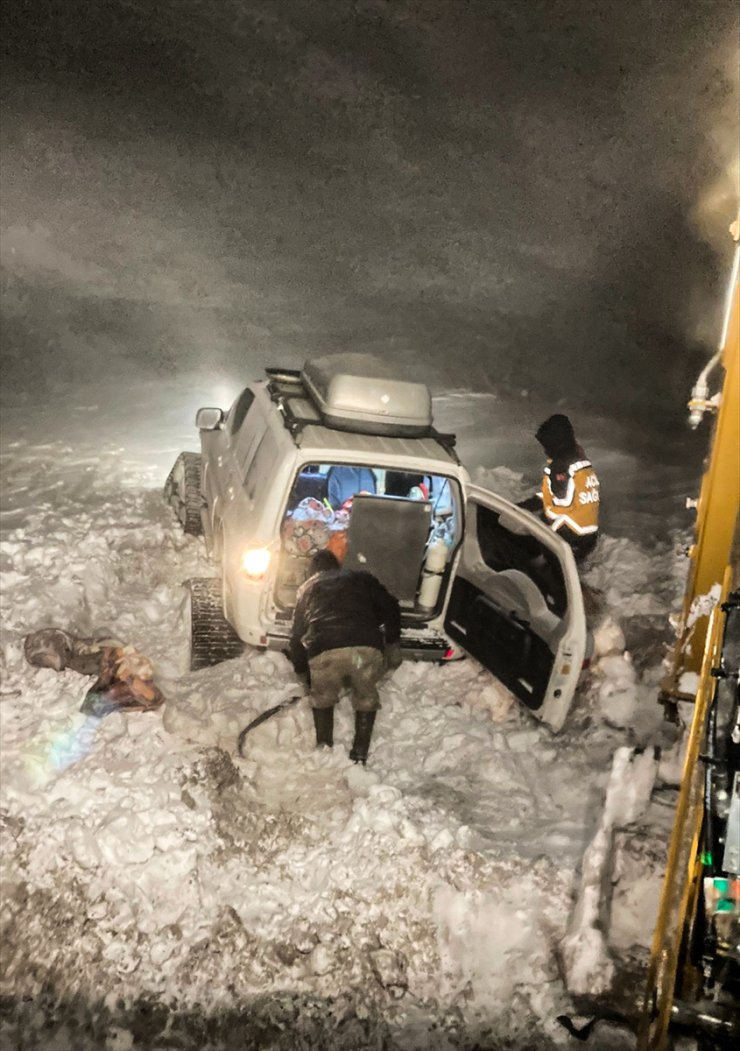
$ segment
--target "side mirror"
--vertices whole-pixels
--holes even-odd
[[[196,427],[200,430],[212,431],[217,429],[222,425],[224,418],[224,413],[220,408],[210,407],[205,407],[198,410],[196,416]]]

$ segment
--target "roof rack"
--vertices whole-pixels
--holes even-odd
[[[268,381],[266,387],[268,394],[281,415],[284,425],[299,446],[299,437],[305,427],[311,425],[324,425],[317,410],[313,410],[316,414],[309,417],[300,415],[296,413],[291,402],[295,397],[308,399],[308,395],[302,382],[300,371],[291,369],[267,368]]]
[[[278,368],[272,367],[270,368],[265,368],[265,372],[270,379],[286,382],[301,382],[301,371],[296,369]]]
[[[456,435],[452,433],[445,433],[437,432],[435,428],[431,428],[430,436],[436,440],[455,461],[459,466],[461,463],[456,450]]]
[[[274,367],[264,369],[269,379],[266,386],[268,394],[282,416],[283,424],[299,446],[301,434],[305,427],[313,425],[324,427],[330,430],[344,430],[332,426],[322,415],[316,407],[303,382],[301,370]],[[456,463],[461,464],[456,449],[456,436],[451,433],[440,433],[432,425],[425,432],[413,437],[428,438],[436,441]],[[291,402],[296,398],[305,399],[311,406],[315,415],[307,416],[297,414]]]

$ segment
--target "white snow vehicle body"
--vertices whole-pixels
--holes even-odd
[[[243,644],[284,650],[290,634],[296,591],[306,576],[312,550],[341,536],[345,566],[370,570],[399,598],[402,611],[402,647],[406,659],[450,660],[467,652],[488,668],[536,716],[557,732],[566,719],[584,662],[587,632],[580,584],[571,548],[539,519],[492,492],[475,486],[454,452],[454,436],[437,434],[432,425],[430,393],[426,385],[395,380],[380,364],[355,354],[308,362],[302,371],[269,369],[265,380],[248,384],[228,411],[205,407],[196,413],[202,452],[180,454],[164,488],[187,533],[203,533],[210,553],[221,568],[221,580],[193,582],[193,668],[235,655]],[[342,478],[356,479],[349,513],[337,506]]]

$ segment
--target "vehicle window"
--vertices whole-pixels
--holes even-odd
[[[320,464],[306,464],[301,467],[294,481],[289,497],[287,511],[291,511],[304,499],[312,497],[323,503],[327,495],[327,477],[328,469],[323,471]]]
[[[254,394],[248,387],[239,396],[230,411],[228,421],[228,428],[231,435],[235,435],[239,430],[243,423],[249,409],[254,399]]]
[[[421,473],[416,473],[388,470],[385,475],[385,494],[391,496],[408,497],[413,489],[425,482],[429,487],[429,477]]]
[[[332,465],[327,472],[327,499],[335,511],[340,509],[348,499],[361,492],[373,494],[377,494],[377,480],[374,470],[367,466],[341,465]]]
[[[476,527],[479,549],[484,562],[490,568],[499,572],[506,569],[516,569],[526,574],[536,585],[541,592],[549,609],[561,618],[567,610],[567,595],[565,581],[561,565],[557,555],[530,534],[521,535],[512,532],[501,525],[499,515],[487,507],[476,505]]]
[[[308,513],[309,505],[319,517],[330,519],[333,513],[337,516],[335,528],[343,521],[346,529],[347,516],[351,513],[353,497],[358,494],[381,496],[413,502],[422,501],[431,504],[431,528],[430,539],[443,539],[449,547],[454,547],[458,539],[458,517],[456,513],[457,500],[450,480],[442,476],[404,473],[401,487],[396,481],[403,473],[382,467],[361,465],[307,463],[301,466],[294,479],[287,499],[286,516],[290,517],[303,502],[308,501],[302,513]],[[399,495],[398,488],[403,488],[403,495]]]

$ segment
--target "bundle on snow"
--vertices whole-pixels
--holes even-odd
[[[55,628],[46,628],[29,634],[24,641],[24,654],[29,663],[38,667],[50,667],[57,671],[61,671],[67,668],[85,675],[99,674],[101,654],[107,648],[124,646],[123,642],[113,637],[110,632],[100,631],[90,637],[75,636],[61,629]]]
[[[79,637],[57,628],[46,628],[29,634],[24,641],[24,653],[28,662],[37,667],[48,667],[60,672],[67,668],[84,675],[97,675],[96,681],[86,695],[81,709],[84,713],[101,716],[115,710],[142,711],[153,710],[161,706],[165,698],[153,682],[153,667],[149,659],[107,632],[100,632],[91,637]]]

